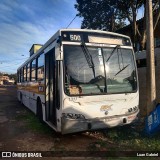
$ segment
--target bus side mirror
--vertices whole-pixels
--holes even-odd
[[[58,43],[55,47],[55,59],[58,61],[63,60],[63,53],[60,49],[60,45]]]

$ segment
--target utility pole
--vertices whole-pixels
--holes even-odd
[[[147,38],[147,48],[146,52],[147,62],[147,95],[147,116],[155,108],[156,104],[156,90],[155,73],[155,63],[154,46],[154,40],[153,25],[153,21],[152,4],[152,0],[146,0],[146,18]]]

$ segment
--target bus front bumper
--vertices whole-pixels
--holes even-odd
[[[120,115],[108,117],[99,118],[91,119],[71,119],[63,117],[62,116],[61,123],[62,121],[62,126],[61,130],[62,134],[74,133],[77,132],[93,130],[100,129],[111,128],[117,126],[121,126],[132,123],[133,122],[137,119],[137,115],[139,112],[139,110],[131,114]]]

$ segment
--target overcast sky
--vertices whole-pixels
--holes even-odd
[[[73,7],[77,0],[0,0],[0,71],[5,72],[12,73],[16,73],[17,68],[29,57],[29,50],[34,43],[40,44],[44,44],[56,31],[62,28],[66,28],[67,26],[77,13],[77,10]],[[80,28],[81,24],[81,20],[78,16],[68,28]]]

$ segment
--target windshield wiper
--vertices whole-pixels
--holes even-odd
[[[111,57],[114,53],[116,49],[120,47],[120,45],[116,45],[114,49],[112,51],[110,55],[106,61],[107,63]]]
[[[113,76],[116,76],[128,67],[130,64],[129,64],[124,67]]]
[[[92,68],[93,74],[95,79],[95,69],[94,66],[95,68],[92,57],[89,51],[88,50],[88,49],[84,42],[82,42],[81,45],[81,47],[86,59],[89,67]]]

